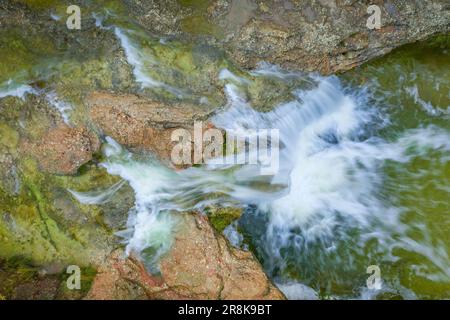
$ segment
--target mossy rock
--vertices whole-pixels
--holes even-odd
[[[21,256],[16,256],[6,260],[0,258],[0,299],[40,299],[38,300],[56,299],[75,300],[82,299],[90,289],[97,272],[96,268],[89,266],[80,268],[80,280],[81,288],[70,290],[67,286],[67,281],[70,276],[66,271],[68,266],[60,264],[51,264],[43,266],[36,265],[31,261]]]
[[[60,0],[19,0],[17,1],[26,5],[32,9],[41,9],[39,10],[53,8],[61,4],[62,1]]]
[[[205,210],[213,227],[220,233],[222,233],[224,229],[237,219],[239,219],[242,214],[243,210],[242,208],[230,207],[209,207],[205,209]]]
[[[17,28],[7,28],[0,30],[0,58],[2,62],[0,66],[0,85],[4,82],[10,79],[17,79],[28,78],[31,73],[41,64],[46,57],[55,53],[55,46],[49,37],[41,34],[30,28],[25,28],[25,30]]]
[[[56,176],[40,173],[35,162],[25,157],[18,165],[21,185],[20,192],[17,196],[8,195],[0,189],[0,257],[11,258],[19,252],[37,264],[43,264],[58,261],[86,266],[101,258],[115,246],[119,245],[113,234],[117,225],[105,223],[105,209],[100,206],[81,204],[71,196],[67,189],[80,190],[87,190],[91,188],[106,188],[118,181],[117,177],[110,176],[105,170],[94,167],[77,176]],[[122,216],[126,218],[129,208],[121,206]],[[132,201],[128,201],[128,205],[132,206]]]
[[[88,267],[80,268],[80,283],[81,287],[79,290],[75,289],[72,290],[67,288],[67,281],[71,274],[64,272],[59,275],[61,280],[56,299],[78,300],[83,298],[89,291],[91,287],[95,277],[97,274],[97,270],[90,266],[86,266]]]

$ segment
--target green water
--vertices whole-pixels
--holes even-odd
[[[411,45],[401,49],[386,58],[362,68],[363,74],[367,77],[377,79],[383,92],[390,91],[393,97],[385,99],[389,106],[386,111],[390,114],[392,124],[388,129],[382,130],[382,136],[389,138],[394,137],[403,130],[431,125],[450,130],[450,73],[448,67],[450,63],[450,55],[447,37],[436,44],[432,42],[430,46]],[[386,176],[383,192],[396,206],[406,208],[402,220],[409,225],[418,225],[411,232],[410,236],[418,241],[425,240],[433,246],[439,246],[450,258],[450,223],[449,219],[450,209],[450,159],[448,153],[430,149],[426,154],[416,157],[404,165],[387,163],[384,169]],[[406,266],[423,263],[428,264],[432,270],[438,269],[420,255],[398,248],[397,253],[401,258],[389,271],[393,278],[398,274],[400,283],[415,292],[419,297],[435,298],[450,297],[449,263],[444,261],[443,268],[447,268],[447,276],[435,281],[416,275]],[[416,101],[404,88],[416,87],[421,101]],[[429,112],[422,103],[427,103],[440,110],[434,114]]]
[[[402,212],[398,224],[408,226],[406,233],[410,243],[402,242],[403,237],[397,231],[387,231],[398,244],[391,251],[395,261],[386,258],[386,254],[374,238],[363,245],[363,252],[358,252],[360,229],[346,231],[353,235],[354,240],[337,240],[337,251],[324,255],[324,246],[319,243],[309,245],[307,249],[297,250],[291,246],[283,247],[279,252],[283,265],[273,265],[272,251],[266,252],[263,231],[268,222],[264,215],[257,215],[256,223],[252,209],[241,221],[241,227],[247,235],[248,242],[257,253],[261,261],[276,279],[296,279],[314,288],[322,298],[329,299],[358,296],[365,286],[368,276],[365,272],[368,265],[380,265],[382,279],[389,289],[370,296],[377,299],[438,299],[450,297],[450,196],[450,155],[447,149],[420,149],[413,145],[408,153],[415,155],[406,164],[387,160],[379,169],[378,176],[383,178],[377,195],[387,207],[400,208]],[[341,75],[341,79],[353,88],[368,88],[371,97],[367,104],[376,105],[386,123],[380,121],[367,131],[390,142],[395,141],[408,130],[431,127],[448,132],[450,128],[450,55],[447,37],[434,38],[426,43],[407,45],[384,57]]]

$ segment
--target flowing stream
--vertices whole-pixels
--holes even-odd
[[[152,158],[130,153],[108,137],[104,149],[105,159],[101,164],[110,174],[122,177],[135,191],[135,205],[129,214],[127,229],[118,234],[126,244],[127,252],[139,252],[146,259],[150,268],[155,268],[159,257],[170,248],[178,214],[216,204],[243,207],[245,214],[225,231],[234,245],[252,250],[258,257],[267,273],[290,298],[310,297],[333,298],[450,298],[450,220],[449,216],[450,142],[450,76],[448,72],[449,53],[446,49],[427,47],[417,50],[411,47],[343,75],[326,77],[289,72],[263,62],[257,70],[237,74],[225,67],[219,72],[227,102],[212,120],[216,126],[243,136],[250,129],[278,129],[280,133],[280,150],[279,169],[275,175],[261,176],[257,165],[221,165],[213,161],[209,164],[180,171],[171,170]],[[117,37],[133,70],[136,82],[143,88],[166,91],[180,99],[193,99],[188,88],[179,88],[154,77],[154,68],[165,68],[148,52],[152,42],[139,41],[142,34],[117,26],[105,26],[100,18],[96,27],[107,29]],[[257,112],[246,97],[246,90],[256,81],[262,78],[291,84],[291,95],[268,112]],[[102,193],[70,191],[83,204],[96,204],[107,202],[123,186],[122,181]],[[14,85],[10,79],[0,93],[0,97],[14,95],[22,98],[36,92],[26,83]],[[381,271],[381,289],[367,289],[367,267],[376,265]],[[69,107],[50,92],[48,96],[68,122]],[[202,104],[208,97],[195,97]]]

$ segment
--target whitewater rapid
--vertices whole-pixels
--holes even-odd
[[[373,92],[380,87],[375,79],[362,86],[352,86],[335,76],[325,77],[288,71],[264,63],[244,76],[238,76],[223,68],[217,76],[224,86],[227,102],[222,111],[211,119],[215,126],[242,138],[259,129],[275,129],[279,131],[279,169],[274,175],[261,176],[261,165],[224,165],[222,159],[212,160],[202,166],[179,171],[169,169],[150,156],[134,155],[108,137],[104,148],[106,159],[101,165],[111,174],[121,176],[135,191],[135,204],[129,213],[127,228],[118,234],[126,245],[126,252],[141,254],[151,271],[157,271],[157,261],[171,246],[180,213],[194,210],[200,212],[209,205],[241,206],[245,212],[241,220],[226,229],[225,234],[234,245],[248,248],[238,230],[244,230],[256,249],[266,271],[289,298],[317,298],[319,294],[302,283],[319,288],[332,284],[345,286],[351,283],[352,291],[346,298],[374,298],[381,293],[395,293],[409,299],[416,298],[415,292],[401,284],[397,277],[382,282],[382,288],[374,291],[365,288],[366,268],[374,263],[393,268],[401,260],[402,250],[422,258],[408,266],[414,273],[432,281],[450,283],[450,259],[444,240],[435,239],[423,222],[405,221],[409,208],[403,207],[389,188],[401,190],[406,187],[391,181],[385,167],[403,168],[419,158],[428,158],[430,153],[437,153],[444,162],[449,160],[450,138],[449,131],[430,123],[398,131],[388,139],[379,133],[393,124],[384,102],[396,94],[390,91],[375,97]],[[185,91],[154,79],[149,71],[159,63],[132,38],[141,36],[132,30],[109,27],[119,40],[141,88],[162,89],[181,99],[186,96]],[[265,113],[256,111],[248,99],[248,89],[258,77],[291,83],[296,82],[309,85],[293,88],[291,98]],[[88,204],[105,203],[123,186],[121,182],[102,192],[71,192],[80,202]],[[445,111],[420,98],[417,87],[405,86],[404,91],[430,116],[446,115]],[[406,170],[405,175],[419,176]]]
[[[274,176],[260,177],[257,165],[221,165],[213,161],[208,165],[176,172],[165,167],[152,158],[136,157],[109,138],[105,151],[108,160],[102,164],[110,174],[121,176],[135,190],[136,202],[130,213],[127,228],[119,234],[127,245],[127,251],[140,253],[150,248],[155,252],[151,259],[150,267],[170,248],[174,228],[177,222],[177,213],[193,210],[201,211],[205,206],[217,204],[250,207],[255,216],[265,216],[265,232],[258,241],[266,257],[265,267],[271,275],[288,266],[286,251],[299,263],[322,268],[335,264],[349,270],[358,267],[354,257],[367,255],[368,260],[396,261],[395,248],[405,248],[426,257],[436,269],[427,276],[445,279],[450,278],[450,266],[447,252],[442,246],[425,239],[421,242],[407,235],[411,227],[401,220],[403,208],[392,205],[382,195],[384,179],[382,168],[385,162],[406,163],[414,157],[426,155],[429,150],[450,151],[450,137],[448,132],[432,125],[404,131],[396,139],[386,141],[373,133],[388,124],[387,115],[381,115],[376,106],[370,106],[370,93],[363,88],[354,89],[345,87],[337,77],[290,75],[307,78],[315,86],[311,89],[296,89],[294,100],[281,104],[271,112],[263,113],[254,110],[243,94],[246,84],[228,75],[223,78],[231,81],[224,86],[228,101],[224,111],[212,119],[216,126],[244,136],[249,129],[274,128],[280,130],[280,169]],[[105,195],[73,193],[83,203],[93,203],[105,200]],[[303,287],[297,287],[288,279],[277,277],[277,281],[293,298],[295,290],[305,291]],[[254,71],[255,75],[266,77],[287,77],[271,68]],[[105,192],[108,197],[119,188],[113,186]],[[367,245],[376,241],[376,249],[368,252]],[[205,196],[223,194],[219,197]],[[408,291],[405,295],[414,296]]]
[[[116,234],[126,246],[126,254],[137,253],[152,272],[158,272],[158,259],[170,249],[181,213],[192,211],[202,212],[210,205],[243,207],[243,216],[223,231],[232,244],[246,250],[250,247],[255,251],[268,275],[290,299],[324,297],[320,291],[336,293],[329,298],[354,298],[371,299],[388,292],[409,299],[417,298],[412,286],[428,281],[433,289],[439,285],[450,287],[450,255],[448,237],[448,218],[439,216],[447,214],[449,189],[446,174],[450,160],[450,134],[447,126],[450,107],[443,98],[437,104],[425,83],[431,83],[432,92],[444,91],[450,85],[446,76],[428,68],[428,64],[415,62],[405,66],[383,66],[380,71],[366,70],[367,82],[363,85],[349,84],[345,77],[308,75],[262,63],[254,70],[237,74],[224,67],[217,75],[217,83],[223,84],[226,103],[211,120],[215,126],[242,138],[265,129],[276,129],[279,133],[279,165],[275,175],[261,175],[261,165],[240,164],[232,165],[219,159],[212,159],[202,166],[176,171],[162,164],[151,155],[133,154],[107,136],[103,148],[105,160],[100,164],[109,174],[122,177],[120,181],[105,190],[85,192],[68,190],[80,203],[94,205],[108,203],[127,184],[134,190],[135,202],[129,213],[126,227]],[[132,70],[137,90],[169,93],[172,98],[208,103],[207,97],[194,97],[188,88],[177,88],[158,75],[160,68],[172,68],[157,61],[148,42],[149,35],[126,23],[112,13],[103,16],[94,14],[96,27],[108,30],[115,35]],[[24,100],[30,95],[39,95],[60,113],[62,120],[69,126],[73,106],[53,90],[35,88],[32,81],[24,81],[18,76],[0,84],[0,98],[15,97]],[[270,112],[258,112],[249,92],[255,87],[280,82],[289,87],[298,84],[282,102],[273,106]],[[366,288],[366,268],[371,265],[380,266],[382,273],[382,288],[375,290]],[[435,220],[427,221],[428,215],[438,216]],[[436,202],[431,192],[440,193]],[[267,90],[276,90],[276,85],[270,85]],[[413,103],[419,108],[407,110]],[[108,17],[113,17],[114,24],[108,23]],[[405,95],[412,102],[407,105]],[[393,128],[388,135],[382,133]],[[44,73],[49,74],[50,64]]]

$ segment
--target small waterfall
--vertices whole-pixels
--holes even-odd
[[[310,76],[309,81],[316,84],[312,89],[295,91],[296,99],[280,105],[271,112],[261,113],[253,110],[242,94],[240,86],[228,83],[225,88],[228,98],[228,104],[223,112],[213,118],[215,125],[244,137],[249,129],[275,128],[280,130],[280,167],[276,175],[261,177],[258,173],[259,165],[223,165],[213,161],[202,167],[175,172],[150,159],[138,159],[123,149],[109,138],[106,152],[109,160],[102,164],[111,174],[120,176],[130,183],[136,194],[136,204],[129,216],[128,229],[121,233],[127,244],[127,252],[144,252],[152,247],[153,262],[170,247],[173,229],[176,225],[176,212],[199,210],[209,204],[228,204],[254,208],[251,214],[265,216],[264,231],[257,242],[264,257],[265,267],[292,296],[300,289],[279,273],[293,263],[305,268],[304,281],[310,284],[312,270],[338,266],[340,271],[330,271],[329,278],[347,276],[366,267],[356,260],[364,256],[366,261],[397,261],[395,250],[402,248],[425,257],[433,267],[422,266],[420,270],[433,269],[434,276],[446,279],[450,276],[448,255],[443,247],[432,243],[430,239],[416,240],[408,235],[412,228],[402,221],[403,208],[394,205],[383,196],[385,177],[383,167],[386,162],[403,164],[432,150],[449,153],[450,147],[449,133],[435,126],[407,130],[391,141],[386,141],[373,133],[388,122],[387,116],[380,117],[376,106],[370,106],[368,90],[346,88],[337,77]],[[92,196],[91,200],[83,197],[84,202],[111,196],[108,190],[106,194]],[[425,235],[428,231],[422,228]]]
[[[125,52],[128,62],[133,68],[133,72],[136,82],[140,84],[142,88],[160,88],[170,93],[179,98],[183,98],[186,95],[183,90],[179,89],[155,79],[150,75],[149,70],[158,63],[155,59],[149,55],[144,54],[142,50],[137,43],[134,42],[129,34],[130,33],[139,39],[139,35],[136,31],[128,30],[124,30],[118,27],[114,27],[114,33],[119,40]]]
[[[136,156],[125,150],[109,137],[105,151],[108,159],[102,164],[110,174],[118,175],[135,190],[136,204],[129,214],[127,229],[119,233],[128,247],[125,251],[141,253],[151,269],[156,269],[158,258],[170,248],[179,213],[193,210],[202,211],[206,206],[215,204],[245,207],[245,215],[227,231],[237,245],[245,238],[252,243],[267,272],[292,299],[306,290],[302,283],[324,292],[335,292],[337,297],[368,298],[387,293],[398,294],[406,298],[416,298],[414,291],[400,283],[397,263],[405,263],[404,271],[431,281],[450,284],[450,267],[448,245],[445,239],[438,239],[424,221],[427,198],[411,213],[412,204],[407,195],[410,190],[421,190],[427,176],[414,172],[414,162],[429,160],[442,170],[449,158],[450,136],[449,131],[428,121],[416,126],[399,126],[395,117],[408,112],[393,90],[386,90],[378,80],[389,83],[390,77],[383,78],[386,71],[369,70],[376,75],[363,86],[349,85],[336,76],[324,77],[288,71],[263,63],[256,70],[239,76],[226,69],[219,71],[218,78],[224,85],[227,103],[221,112],[211,119],[215,126],[242,138],[266,129],[276,129],[279,133],[279,166],[275,175],[261,176],[262,164],[223,164],[222,159],[212,159],[205,165],[176,172],[167,168],[151,157]],[[159,63],[139,45],[140,35],[133,30],[111,27],[123,48],[136,80],[143,89],[164,90],[180,98],[185,97],[184,90],[154,79],[150,72]],[[291,84],[306,83],[306,87],[293,87],[290,97],[266,113],[255,111],[248,97],[249,89],[259,77]],[[415,105],[414,114],[446,115],[446,111],[421,98],[410,80],[401,92],[408,95]],[[366,268],[372,264],[383,265],[385,278],[382,288],[375,292],[365,289]],[[120,187],[116,185],[103,192],[84,193],[70,192],[83,203],[101,203],[108,200]],[[448,194],[448,188],[441,184],[434,187]],[[245,237],[237,234],[236,227],[245,233]],[[391,112],[393,102],[401,105]],[[398,181],[408,179],[406,187]],[[318,296],[310,292],[311,299]]]
[[[70,112],[72,111],[73,107],[68,103],[60,99],[54,91],[51,91],[45,95],[46,99],[50,105],[54,107],[60,114],[64,122],[68,125],[70,125]]]

